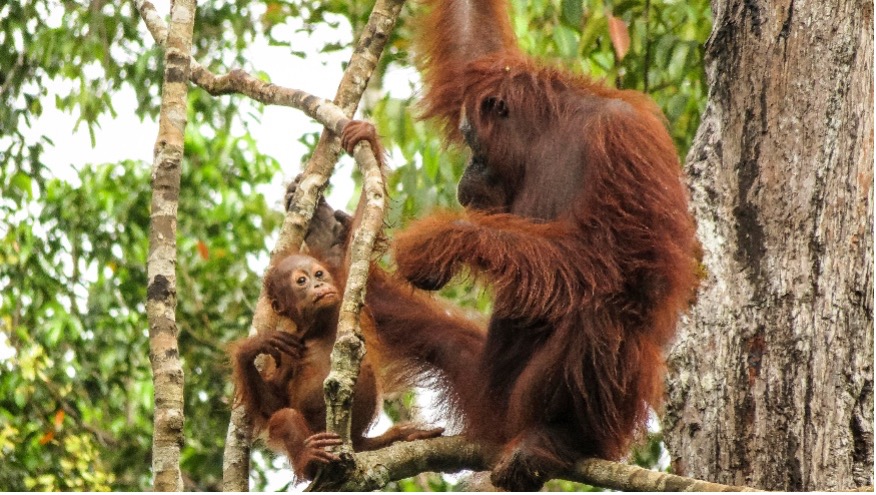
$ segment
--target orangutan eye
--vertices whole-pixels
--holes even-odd
[[[307,280],[306,277],[302,276],[295,281],[300,285],[304,285],[305,284]]]
[[[319,270],[317,272],[316,270],[315,276],[318,278],[322,278],[324,274],[323,271]]]

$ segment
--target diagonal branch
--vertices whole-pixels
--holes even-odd
[[[287,106],[300,110],[310,117],[324,125],[333,132],[340,132],[350,117],[343,109],[329,101],[300,90],[279,86],[259,79],[241,69],[235,69],[224,75],[215,75],[192,58],[189,79],[194,83],[214,96],[233,94],[240,94],[267,105]],[[152,3],[146,0],[135,0],[135,4],[154,39],[159,45],[164,46],[167,38],[167,27]]]
[[[405,0],[377,0],[340,83],[334,102],[347,117],[351,118],[355,112],[361,98],[395,25]],[[293,206],[286,216],[275,251],[281,253],[301,245],[310,219],[316,207],[316,199],[325,187],[337,161],[340,151],[339,129],[330,129],[323,132],[318,142],[312,157],[305,167],[303,179],[296,190],[291,202]]]

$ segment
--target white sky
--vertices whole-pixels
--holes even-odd
[[[26,133],[30,136],[47,135],[54,141],[54,147],[47,147],[42,160],[61,178],[77,183],[77,170],[88,164],[114,162],[126,159],[139,159],[151,164],[153,148],[157,133],[157,122],[148,118],[141,122],[135,114],[136,103],[133,90],[126,88],[115,94],[112,101],[118,117],[103,115],[95,132],[96,144],[92,148],[87,127],[83,124],[73,133],[76,117],[58,110],[53,105],[55,95],[65,91],[66,82],[58,81],[49,85],[43,114]],[[346,49],[328,54],[320,54],[304,59],[291,55],[286,47],[269,46],[264,39],[257,39],[246,52],[252,67],[269,74],[272,83],[301,90],[331,100],[342,75],[341,64],[349,60],[352,50]],[[248,123],[261,151],[279,160],[283,172],[268,186],[257,190],[279,209],[285,189],[284,185],[300,171],[300,158],[307,150],[297,139],[306,133],[319,131],[322,127],[299,111],[287,107],[267,106],[259,122],[253,120]],[[295,33],[292,23],[274,28],[274,33],[291,43],[296,51],[317,54],[319,48],[329,41],[348,43],[352,37],[348,22],[341,16],[335,16],[340,28],[334,29],[325,24],[318,26],[314,34]],[[349,202],[353,185],[350,176],[354,165],[352,160],[344,155],[332,181],[333,189],[328,199],[334,207],[343,207]],[[410,79],[417,76],[411,71],[394,71],[386,79],[386,86],[396,95],[402,97],[410,94]],[[158,12],[167,15],[170,0],[153,0]],[[147,40],[151,38],[141,22],[141,33]],[[221,99],[246,99],[242,96],[222,96]],[[246,112],[241,112],[242,118],[246,118]]]

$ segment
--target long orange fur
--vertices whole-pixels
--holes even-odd
[[[438,122],[450,142],[470,144],[474,158],[459,188],[478,205],[463,213],[441,213],[419,220],[396,237],[394,248],[399,274],[417,286],[434,290],[464,268],[490,283],[496,298],[485,341],[477,326],[428,302],[384,277],[373,281],[368,300],[381,338],[410,349],[410,355],[440,369],[473,439],[505,445],[505,453],[493,472],[493,483],[511,490],[537,489],[549,476],[583,455],[617,459],[625,454],[633,437],[644,430],[649,408],[660,409],[664,366],[663,350],[673,335],[678,317],[689,305],[697,286],[698,247],[676,152],[658,107],[644,94],[610,88],[579,75],[542,65],[521,54],[514,37],[504,0],[423,0],[429,10],[421,24],[418,59],[424,72],[424,114]]]

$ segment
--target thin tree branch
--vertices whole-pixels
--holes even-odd
[[[755,492],[763,490],[746,487],[724,485],[651,470],[632,465],[592,458],[579,460],[572,470],[559,476],[562,479],[620,491],[701,492]]]
[[[228,492],[244,492],[249,490],[250,458],[250,446],[252,442],[250,420],[246,413],[245,408],[241,405],[232,408],[223,456],[223,469],[222,490]]]
[[[352,117],[394,27],[405,0],[377,0],[340,83],[334,102],[348,118]],[[312,157],[305,167],[304,178],[296,190],[291,202],[293,206],[287,214],[274,253],[284,253],[298,248],[301,244],[316,206],[318,196],[325,187],[337,161],[340,151],[340,142],[338,137],[343,128],[334,129],[327,125],[327,130],[322,133]]]
[[[300,110],[310,117],[326,126],[332,134],[338,134],[354,112],[391,31],[403,2],[398,0],[383,0],[377,5],[344,75],[334,103],[300,90],[280,86],[263,81],[240,69],[235,69],[224,75],[215,75],[196,61],[192,59],[190,77],[191,81],[214,96],[233,94],[240,94],[267,105],[287,106]],[[136,6],[156,42],[164,46],[168,30],[153,4],[146,0],[134,0]],[[330,172],[340,152],[339,144],[335,136],[333,159],[328,167]],[[304,228],[299,231],[299,246],[303,236]]]
[[[171,12],[171,26],[167,35],[165,55],[165,68],[158,133],[154,153],[149,245],[147,268],[148,285],[146,306],[150,333],[150,355],[153,371],[155,408],[152,455],[152,464],[155,491],[182,491],[183,485],[180,464],[180,448],[183,443],[184,403],[183,391],[184,379],[178,348],[178,331],[175,314],[177,300],[176,265],[176,230],[185,127],[187,123],[187,97],[193,30],[196,7],[196,0],[175,0]],[[139,6],[144,0],[137,0]]]
[[[338,433],[344,441],[343,448],[352,451],[350,433],[352,396],[364,352],[364,345],[359,324],[365,289],[375,243],[383,224],[386,202],[383,172],[368,143],[360,142],[354,150],[354,156],[364,176],[364,185],[361,201],[365,202],[362,221],[354,235],[349,256],[348,279],[339,317],[338,336],[331,355],[331,371],[324,384],[327,410],[327,430]],[[352,118],[400,14],[404,0],[377,0],[340,83],[335,100],[347,116]],[[313,191],[318,193],[323,189],[332,173],[340,150],[339,133],[323,131],[313,156],[305,168],[305,178],[314,177]],[[282,243],[287,239],[292,246],[300,245],[316,206],[316,201],[303,203],[298,195],[310,197],[302,179],[293,197],[293,207],[287,215],[278,241],[277,252],[289,248]]]
[[[372,260],[372,253],[378,236],[382,229],[386,205],[386,199],[383,172],[368,143],[362,140],[354,150],[354,156],[364,175],[364,186],[361,201],[365,201],[363,216],[360,226],[356,229],[350,249],[348,277],[339,317],[337,338],[331,354],[331,370],[324,383],[327,412],[327,430],[338,434],[344,442],[344,448],[352,452],[352,441],[350,431],[353,394],[362,358],[365,353],[364,342],[360,327],[360,312],[364,303],[365,288]]]

